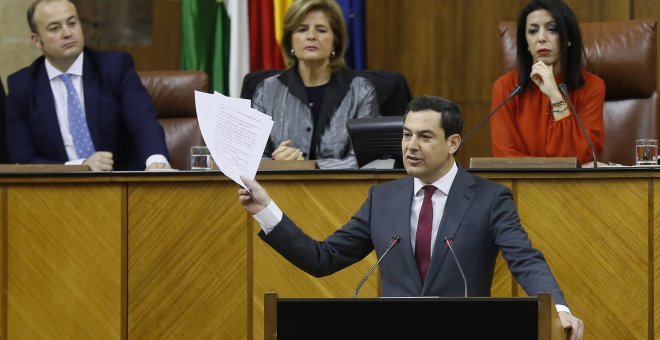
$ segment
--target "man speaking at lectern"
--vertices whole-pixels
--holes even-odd
[[[374,249],[379,259],[389,247],[393,235],[400,235],[400,245],[394,248],[380,261],[380,282],[383,296],[490,296],[496,258],[500,249],[511,272],[529,295],[533,296],[541,292],[552,293],[563,327],[568,329],[572,339],[582,339],[583,322],[571,314],[563,294],[541,252],[533,247],[522,226],[509,188],[470,174],[455,163],[454,156],[460,147],[463,123],[459,107],[447,99],[425,95],[411,101],[404,119],[402,145],[403,163],[409,176],[372,187],[366,201],[349,222],[322,241],[313,240],[284,215],[262,187],[256,182],[242,178],[252,193],[239,188],[239,199],[245,210],[252,214],[263,230],[259,234],[262,239],[292,263],[306,272],[317,277],[329,275],[361,260]],[[460,267],[452,257],[451,249],[460,261]]]

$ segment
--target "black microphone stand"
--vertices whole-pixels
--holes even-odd
[[[593,159],[593,168],[597,168],[597,159],[594,147],[590,137],[585,128],[582,121],[574,107],[573,104],[568,95],[567,86],[563,83],[559,84],[559,88],[564,96],[571,109],[571,110],[575,117],[584,136],[585,136],[591,151]]]
[[[356,288],[353,297],[355,299],[357,299],[358,294],[359,290],[379,264],[392,248],[393,248],[399,243],[401,238],[400,235],[397,234],[393,236],[389,246],[376,262],[365,276],[360,282]]]
[[[461,143],[464,144],[472,134],[478,130],[483,124],[489,120],[491,116],[495,113],[505,104],[512,98],[521,92],[522,88],[517,84],[507,98],[500,103],[496,108],[487,115],[473,128],[467,133],[464,136]]]

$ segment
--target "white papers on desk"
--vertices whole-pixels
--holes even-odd
[[[241,175],[253,181],[259,166],[263,152],[272,128],[273,122],[270,116],[251,108],[250,100],[228,97],[218,93],[211,94],[195,91],[195,102],[198,121],[203,138],[210,151],[211,155],[221,171],[235,182],[244,187],[244,183],[240,180]]]

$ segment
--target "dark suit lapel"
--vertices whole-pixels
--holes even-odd
[[[280,74],[278,78],[287,88],[289,92],[303,103],[307,105],[309,101],[308,99],[306,90],[301,78],[297,71],[297,65],[293,65]]]
[[[419,274],[411,241],[410,223],[411,209],[413,193],[413,178],[409,177],[400,182],[398,190],[391,197],[391,212],[393,217],[394,229],[397,234],[401,236],[401,240],[399,245],[405,266],[411,278],[414,278],[416,285],[421,289],[422,283]]]
[[[34,100],[33,104],[35,108],[34,111],[38,117],[30,117],[30,120],[38,122],[49,128],[44,129],[47,135],[46,138],[51,141],[52,145],[56,148],[61,159],[68,160],[55,107],[55,103],[53,93],[45,66],[44,58],[40,58],[38,62],[37,69],[34,76],[34,88],[35,94],[33,98]]]
[[[345,96],[349,89],[351,81],[354,76],[352,72],[337,72],[332,74],[331,78],[329,82],[324,96],[319,118],[315,128],[317,140],[317,145],[319,145],[319,141],[330,119]]]
[[[332,116],[350,88],[350,84],[355,75],[353,72],[347,71],[334,72],[331,77],[325,92],[319,116],[315,126],[314,135],[316,139],[316,145],[319,145],[321,136],[322,136],[329,121]],[[277,77],[279,80],[288,87],[290,93],[306,105],[309,103],[305,86],[300,76],[297,71],[297,65],[293,65]]]
[[[438,274],[439,269],[447,257],[451,255],[444,243],[444,238],[447,237],[453,238],[461,227],[461,223],[465,216],[475,194],[471,188],[475,183],[474,178],[461,167],[459,165],[458,171],[450,190],[445,207],[436,238],[432,257],[427,278],[427,282],[432,281],[434,277]],[[425,288],[430,285],[425,285]]]
[[[101,146],[100,141],[100,121],[99,123],[100,106],[99,94],[100,94],[101,81],[98,74],[93,66],[93,55],[86,48],[83,61],[83,86],[85,106],[85,111],[86,119],[91,137],[96,150],[98,151]]]

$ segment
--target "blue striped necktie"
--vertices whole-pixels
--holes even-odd
[[[75,149],[78,158],[87,158],[96,151],[91,139],[85,116],[83,112],[79,96],[75,89],[71,79],[71,75],[67,74],[61,74],[59,77],[61,78],[66,86],[67,92],[67,113],[70,132],[72,136]]]

